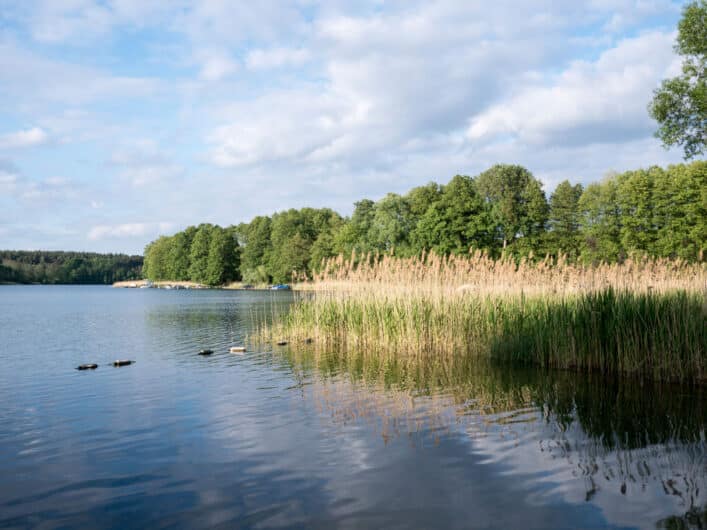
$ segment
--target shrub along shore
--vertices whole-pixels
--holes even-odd
[[[505,258],[495,260],[480,252],[467,256],[441,257],[433,254],[410,258],[337,258],[328,261],[309,287],[315,293],[302,295],[286,316],[260,332],[261,339],[300,341],[312,338],[317,348],[359,356],[374,356],[385,362],[414,363],[425,357],[443,361],[460,357],[474,357],[553,368],[628,375],[643,379],[697,383],[707,383],[706,265],[656,259],[628,260],[621,264],[589,266],[549,259],[538,262]]]

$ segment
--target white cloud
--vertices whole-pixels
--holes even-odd
[[[30,181],[26,179],[22,182],[22,186],[19,190],[19,197],[24,200],[30,202],[45,201],[60,201],[64,202],[79,198],[81,193],[81,186],[67,178],[56,176],[55,176],[36,181]]]
[[[10,193],[15,191],[17,187],[18,179],[18,175],[10,172],[1,168],[0,169],[0,190],[4,193]]]
[[[45,0],[39,2],[32,11],[30,25],[34,38],[39,41],[47,43],[57,43],[62,42],[81,34],[85,38],[91,35],[99,35],[107,32],[111,24],[111,11],[104,6],[89,0]]]
[[[115,239],[154,236],[173,230],[173,223],[164,222],[152,223],[139,222],[137,223],[107,224],[96,225],[91,228],[88,233],[88,240]]]
[[[348,214],[354,200],[403,191],[432,179],[443,182],[456,173],[474,174],[499,161],[525,164],[550,187],[563,178],[588,182],[609,170],[679,161],[679,153],[664,151],[652,136],[655,126],[645,112],[652,88],[679,66],[671,48],[679,6],[670,1],[594,0],[586,3],[545,0],[481,2],[402,0],[263,1],[249,4],[224,0],[54,0],[0,1],[0,77],[0,100],[11,123],[27,124],[22,131],[8,130],[0,139],[18,167],[0,169],[1,206],[15,217],[28,210],[48,224],[101,227],[120,226],[124,219],[172,219],[180,227],[205,221],[232,223],[288,206],[332,206]],[[136,251],[153,235],[147,233],[131,238],[91,240],[95,248]],[[52,183],[46,174],[70,174],[73,184]]]
[[[619,42],[617,46],[606,51],[594,62],[575,61],[547,85],[532,85],[520,87],[512,97],[490,107],[472,119],[467,133],[471,141],[492,139],[500,135],[511,135],[523,142],[538,145],[571,143],[612,142],[649,135],[652,124],[647,114],[646,107],[654,87],[672,69],[676,60],[672,52],[673,34],[655,32]]]
[[[249,68],[254,70],[296,66],[300,66],[311,59],[311,54],[309,50],[305,49],[274,48],[272,49],[258,49],[250,51],[246,58],[246,63]]]
[[[138,27],[151,24],[158,25],[168,17],[169,9],[186,7],[186,3],[181,0],[174,0],[168,3],[160,0],[107,0],[103,1],[85,0],[25,0],[7,6],[3,3],[0,7],[4,10],[8,19],[19,21],[27,27],[34,40],[47,45],[57,45],[69,43],[75,45],[88,45],[107,35],[117,28],[128,25]]]
[[[238,63],[232,59],[227,52],[210,50],[197,54],[201,66],[199,76],[201,80],[212,82],[222,80],[234,74],[239,68]]]
[[[48,59],[8,41],[0,40],[0,95],[7,101],[12,100],[29,109],[42,108],[42,105],[85,105],[102,99],[123,100],[136,97],[146,98],[156,93],[161,83],[153,78],[113,75],[94,68],[59,60]]]
[[[208,140],[213,146],[211,160],[217,165],[228,167],[282,160],[301,160],[335,139],[337,134],[342,134],[342,121],[346,119],[347,103],[342,100],[336,101],[327,95],[322,95],[319,99],[313,98],[308,90],[268,94],[255,101],[244,104],[231,105],[225,112],[232,118],[233,122],[215,129]]]
[[[34,127],[29,129],[19,131],[12,133],[8,133],[0,136],[0,149],[13,149],[37,146],[45,143],[48,139],[48,134],[42,129],[38,127]]]
[[[114,151],[109,160],[110,164],[120,168],[119,175],[122,180],[126,180],[134,187],[144,187],[149,185],[164,184],[174,180],[183,174],[183,168],[171,161],[169,156],[152,140],[142,140],[134,141],[130,144]]]

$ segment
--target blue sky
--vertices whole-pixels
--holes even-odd
[[[659,80],[679,71],[680,62],[672,48],[683,2],[664,0],[517,1],[313,0],[243,2],[235,0],[0,0],[0,248],[140,252],[153,237],[205,221],[227,225],[291,207],[328,206],[348,215],[354,201],[406,190],[432,180],[444,183],[457,173],[475,175],[497,162],[525,164],[544,183],[547,194],[563,179],[585,183],[601,179],[607,172],[681,162],[680,150],[666,151],[652,135],[655,128],[645,109]]]

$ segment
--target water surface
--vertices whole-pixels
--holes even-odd
[[[634,382],[464,363],[459,366],[423,366],[411,371],[311,352],[305,346],[252,348],[245,356],[228,353],[228,346],[242,344],[257,323],[285,309],[293,296],[286,292],[117,290],[106,287],[0,286],[0,527],[7,528],[374,528],[707,528],[707,399],[702,391],[686,387],[641,385]],[[137,364],[117,369],[107,364],[117,358],[135,359]],[[80,372],[73,368],[88,361],[100,364],[96,371]],[[203,347],[216,351],[210,358],[196,354]]]

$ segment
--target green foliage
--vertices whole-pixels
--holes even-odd
[[[190,228],[174,235],[170,242],[170,248],[168,254],[168,261],[166,265],[166,275],[169,279],[182,281],[189,279],[190,253],[191,243],[196,229]]]
[[[521,166],[513,165],[498,164],[478,176],[475,181],[478,192],[490,209],[496,237],[502,244],[503,249],[522,238],[528,238],[523,242],[536,241],[544,232],[547,219],[547,202],[541,185],[527,169]]]
[[[208,267],[209,255],[211,244],[211,237],[214,226],[209,224],[201,224],[198,228],[194,236],[190,249],[190,259],[189,276],[190,280],[194,282],[208,284],[207,267]]]
[[[250,269],[244,270],[242,279],[245,284],[255,285],[262,284],[267,284],[270,280],[270,276],[267,271],[265,265],[259,265],[254,269]]]
[[[138,279],[142,277],[143,259],[139,256],[130,256],[119,254],[103,254],[79,252],[41,251],[8,251],[0,251],[0,282],[56,284],[112,284],[112,282]]]
[[[501,311],[501,325],[492,342],[491,355],[500,359],[537,364],[544,366],[636,375],[646,379],[690,382],[703,381],[707,376],[704,365],[707,330],[704,324],[707,316],[701,293],[679,291],[667,293],[637,293],[608,289],[604,291],[586,293],[567,300],[555,300],[551,298],[524,300]]]
[[[616,262],[625,255],[621,249],[620,237],[622,222],[622,215],[617,203],[617,186],[615,178],[609,178],[600,183],[593,183],[587,186],[578,201],[581,247],[581,261],[592,263],[604,262]]]
[[[419,249],[433,250],[440,254],[469,252],[470,247],[487,248],[490,242],[492,228],[490,217],[484,206],[482,199],[476,191],[473,181],[470,177],[457,175],[443,188],[438,200],[430,205],[425,213],[421,218],[413,234],[413,239]]]
[[[257,269],[269,262],[269,257],[272,251],[271,237],[272,221],[269,217],[259,216],[253,219],[249,224],[243,224],[238,227],[239,240],[244,246],[241,255],[241,267],[243,271],[243,276],[250,278]],[[267,276],[264,281],[270,281]]]
[[[373,222],[375,210],[375,202],[369,199],[365,199],[354,203],[354,211],[351,218],[334,237],[335,241],[335,250],[339,253],[350,254],[354,251],[360,255],[369,252],[374,248],[370,241],[369,236]]]
[[[553,251],[557,250],[571,257],[577,257],[579,253],[580,239],[580,223],[579,202],[583,191],[582,184],[572,185],[566,180],[559,184],[551,196],[550,201],[550,210],[548,222],[550,230],[548,234],[549,246]]]
[[[374,250],[390,253],[395,250],[398,255],[406,255],[409,250],[409,235],[413,227],[412,218],[410,207],[406,199],[398,194],[389,193],[376,203],[372,222],[368,236]]]
[[[318,271],[321,265],[326,258],[334,257],[338,254],[337,247],[336,236],[341,230],[344,225],[344,221],[339,215],[332,216],[328,225],[319,232],[311,247],[310,252],[309,269],[312,271]]]
[[[238,264],[236,248],[236,242],[232,235],[226,230],[217,226],[212,229],[210,238],[206,269],[204,275],[204,283],[213,286],[221,285],[229,282],[235,280],[238,268]]]
[[[707,162],[699,161],[665,168],[654,167],[612,175],[585,188],[564,180],[553,192],[548,203],[540,183],[525,167],[497,165],[474,178],[458,175],[442,186],[432,183],[412,189],[406,196],[390,193],[376,202],[365,199],[357,202],[350,218],[343,218],[330,209],[301,208],[288,210],[225,229],[214,225],[191,227],[170,237],[160,237],[145,248],[144,275],[153,280],[188,280],[216,286],[242,277],[246,283],[286,282],[311,278],[325,258],[355,252],[358,260],[393,253],[404,258],[432,250],[440,254],[467,254],[471,248],[484,249],[495,257],[505,252],[514,257],[556,255],[559,251],[570,259],[587,263],[616,262],[636,254],[696,261],[703,259],[707,238]]]
[[[322,348],[328,352],[362,353],[382,361],[388,359],[448,359],[470,357],[556,368],[611,374],[629,374],[644,380],[678,381],[694,383],[706,381],[705,360],[707,339],[706,314],[702,293],[693,291],[651,292],[617,291],[609,288],[568,296],[559,295],[513,296],[450,296],[438,298],[410,293],[405,296],[321,296],[304,298],[296,303],[280,323],[264,331],[265,338],[286,336],[294,339],[316,336]]]
[[[220,285],[238,279],[240,272],[240,256],[237,239],[237,227],[231,227],[227,229],[208,224],[203,224],[197,227],[191,227],[170,237],[162,236],[146,246],[143,271],[145,277],[151,280],[190,281],[207,285]]]
[[[652,254],[664,257],[677,257],[691,261],[697,260],[707,251],[707,161],[700,161],[687,166],[683,165],[673,166],[666,171],[657,171],[654,187],[654,222],[657,228]]]
[[[436,183],[430,182],[428,184],[414,188],[405,196],[411,214],[416,222],[424,215],[430,206],[441,199],[443,187]]]
[[[660,124],[656,136],[661,139],[666,147],[677,145],[683,146],[685,159],[689,159],[705,153],[707,148],[707,0],[696,0],[685,7],[678,28],[678,36],[675,51],[683,57],[682,74],[674,78],[663,81],[661,87],[654,92],[654,97],[649,107],[649,113]]]
[[[308,278],[311,274],[312,250],[316,241],[322,233],[331,232],[335,226],[341,225],[341,217],[330,209],[320,209],[304,208],[300,210],[291,209],[272,216],[271,240],[272,248],[268,262],[268,270],[274,282],[286,282]],[[316,248],[317,253],[327,252],[326,241],[322,239]]]

